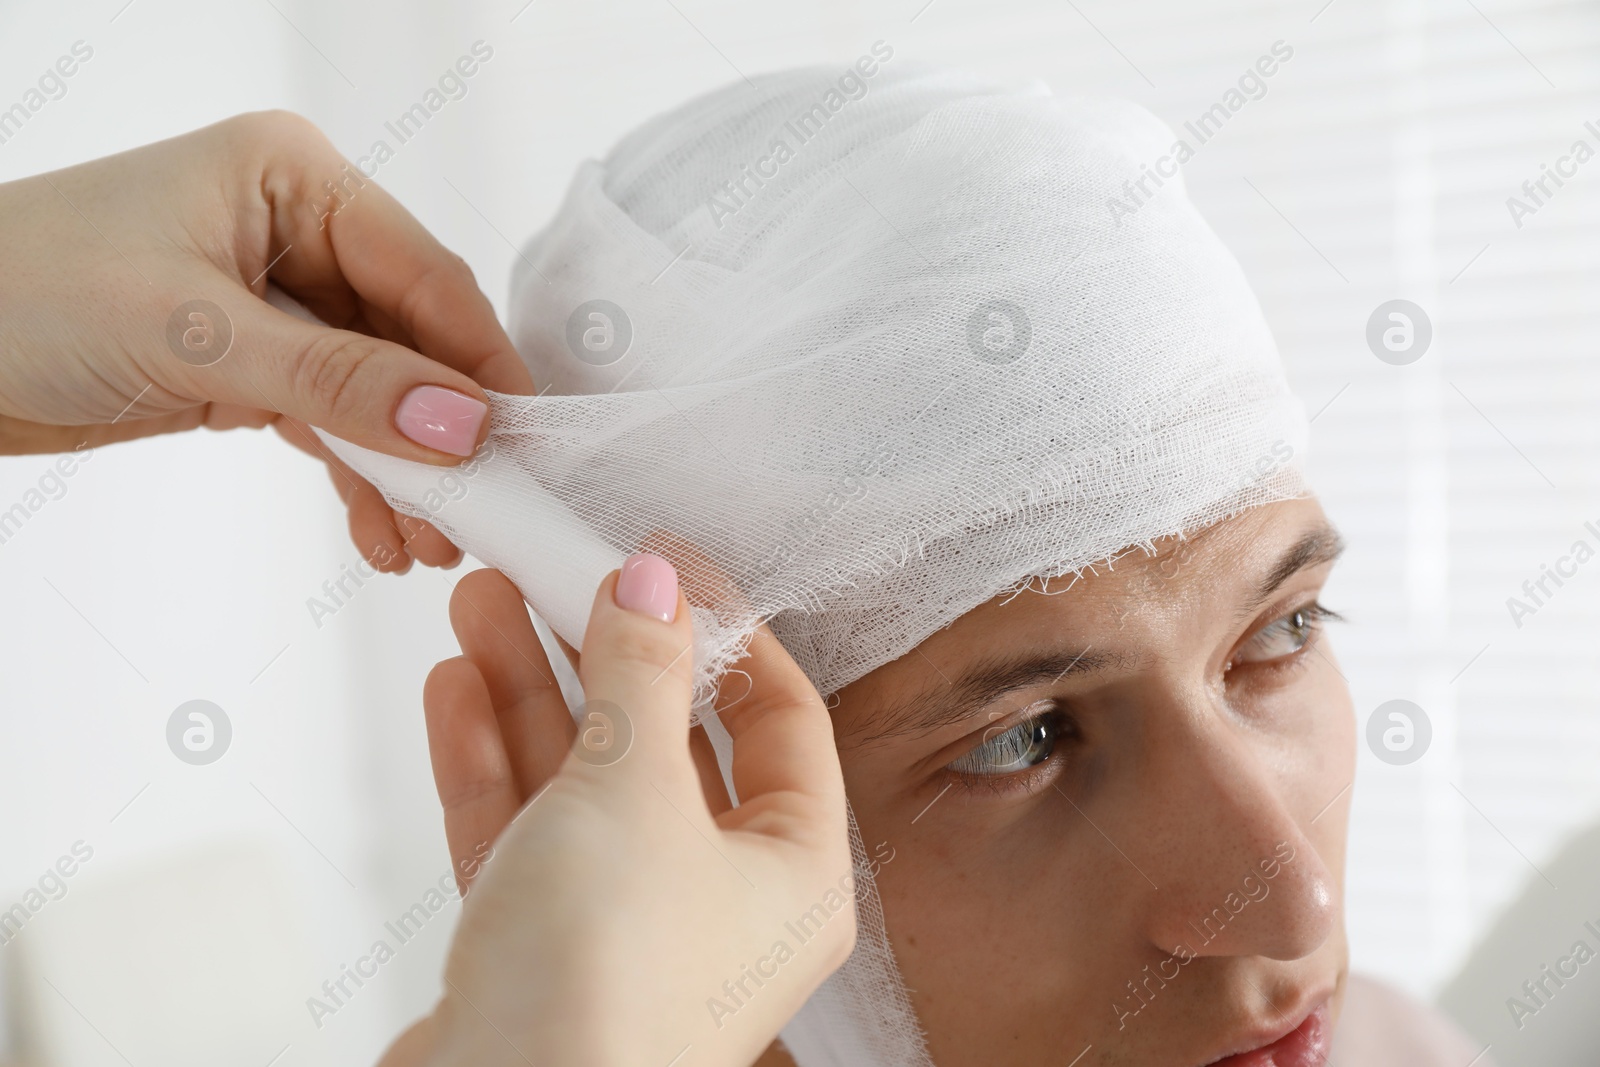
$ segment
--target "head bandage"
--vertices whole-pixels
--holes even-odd
[[[1031,580],[1064,575],[1251,507],[1300,494],[1306,423],[1283,378],[1273,342],[1240,270],[1170,176],[1133,212],[1110,207],[1174,141],[1162,123],[1130,103],[1054,96],[902,64],[881,67],[855,98],[841,93],[834,70],[791,71],[728,87],[642,125],[600,162],[583,163],[555,220],[525,248],[513,281],[512,334],[543,396],[492,396],[492,435],[455,500],[440,494],[441,471],[332,442],[336,451],[402,510],[427,517],[467,551],[507,573],[557,634],[578,645],[596,584],[632,551],[648,547],[674,560],[694,609],[697,694],[701,702],[765,619],[824,695],[899,656],[977,605]],[[888,941],[857,833],[859,947],[783,1033],[801,1067],[885,1067],[928,1062]]]

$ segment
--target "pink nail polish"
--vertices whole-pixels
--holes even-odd
[[[459,392],[439,386],[425,385],[413,388],[402,398],[394,417],[395,424],[401,433],[416,443],[457,456],[470,456],[476,448],[478,433],[488,408],[483,402]]]
[[[672,622],[675,616],[678,600],[678,578],[670,562],[654,554],[641,552],[630,556],[621,567],[614,593],[614,599],[618,606],[656,618],[664,622]]]

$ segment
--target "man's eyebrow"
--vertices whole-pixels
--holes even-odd
[[[1250,601],[1240,609],[1240,614],[1245,615],[1257,608],[1294,575],[1303,570],[1335,561],[1343,552],[1345,545],[1337,530],[1330,524],[1324,523],[1303,534],[1279,559],[1271,571],[1258,585]]]
[[[923,657],[935,683],[886,710],[868,733],[861,734],[857,743],[868,744],[909,735],[923,735],[963,722],[1008,693],[1071,675],[1092,673],[1126,665],[1125,656],[1091,648],[1079,650],[1053,650],[1007,658],[989,658],[976,663],[952,681]]]
[[[975,664],[952,681],[919,651],[930,675],[938,681],[884,710],[872,727],[851,738],[864,745],[906,736],[924,735],[961,723],[1010,692],[1053,681],[1070,674],[1085,674],[1132,666],[1125,655],[1089,647],[1081,650],[1054,650],[1008,658],[990,658]],[[1297,572],[1336,560],[1345,547],[1341,537],[1331,525],[1324,523],[1304,533],[1278,560],[1267,576],[1258,584],[1243,614],[1254,610]]]

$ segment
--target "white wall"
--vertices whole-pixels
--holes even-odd
[[[1598,519],[1594,280],[1600,261],[1594,175],[1586,171],[1518,230],[1504,201],[1583,132],[1595,84],[1596,15],[1589,5],[1400,0],[1390,3],[1049,3],[1021,0],[737,4],[726,0],[357,4],[272,1],[101,0],[84,6],[0,6],[0,101],[9,101],[76,39],[91,41],[96,57],[0,156],[3,180],[167,136],[245,109],[286,105],[309,115],[355,158],[476,39],[496,49],[469,89],[383,168],[378,178],[470,263],[503,313],[513,249],[553,212],[574,166],[647,116],[745,73],[808,62],[845,62],[882,37],[898,55],[1138,99],[1177,127],[1216,101],[1276,39],[1296,54],[1184,171],[1192,193],[1254,279],[1306,404],[1315,412],[1312,473],[1353,546],[1329,597],[1354,623],[1334,636],[1361,715],[1394,696],[1422,703],[1437,732],[1428,756],[1405,768],[1364,756],[1355,792],[1349,915],[1357,964],[1427,995],[1446,979],[1499,909],[1600,805],[1596,578],[1586,569],[1519,629],[1504,601]],[[0,906],[80,838],[97,850],[82,879],[136,879],[145,861],[233,872],[217,841],[260,841],[268,869],[281,869],[297,979],[267,981],[246,954],[229,980],[291,990],[278,1041],[263,1023],[259,1063],[361,1062],[432,997],[446,930],[432,928],[319,1031],[299,1003],[446,868],[420,722],[419,689],[429,664],[453,652],[443,615],[451,576],[421,571],[375,582],[318,630],[304,602],[353,555],[335,497],[316,465],[267,436],[236,432],[103,450],[0,553],[0,787]],[[36,939],[61,948],[39,965],[75,1004],[82,1058],[111,1055],[78,1020],[114,1014],[72,929],[104,930],[102,898],[74,887]],[[235,721],[234,749],[212,767],[186,767],[167,752],[161,730],[175,705],[198,696],[217,701]],[[1436,323],[1433,350],[1408,368],[1380,364],[1363,342],[1369,312],[1400,295],[1423,304]],[[0,507],[18,498],[46,467],[42,459],[0,459]],[[165,1045],[134,1020],[105,1035],[137,1063]],[[218,918],[246,946],[257,914]]]

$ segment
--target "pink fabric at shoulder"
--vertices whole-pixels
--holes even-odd
[[[1335,1034],[1329,1067],[1467,1067],[1494,1067],[1494,1060],[1480,1047],[1473,1047],[1457,1027],[1441,1013],[1376,980],[1353,975],[1349,979],[1343,1012]]]

